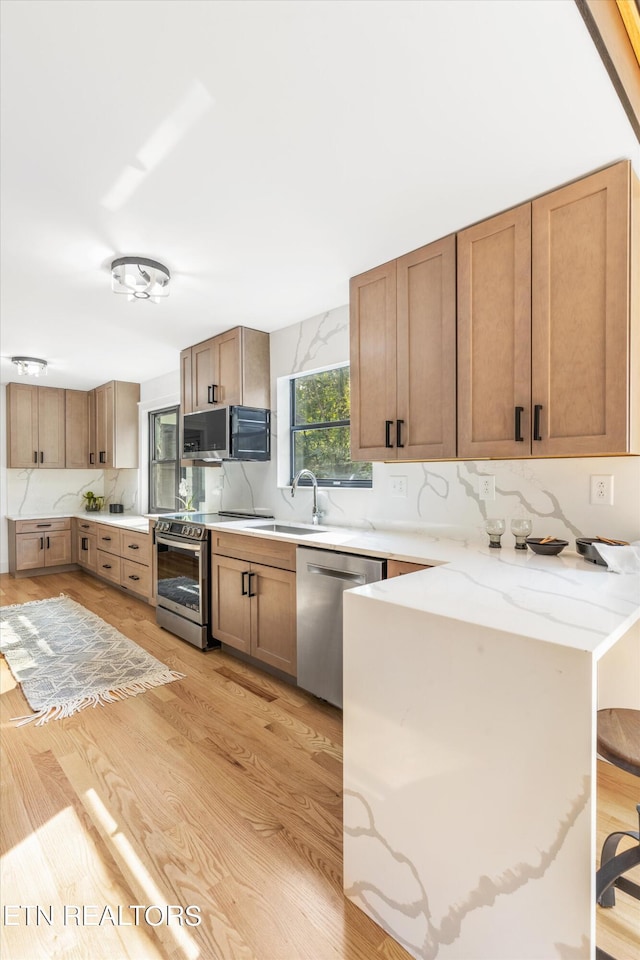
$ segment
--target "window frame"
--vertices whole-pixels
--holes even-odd
[[[156,514],[166,514],[178,512],[178,489],[181,478],[181,461],[179,456],[180,448],[180,405],[173,405],[149,411],[148,415],[149,419],[148,424],[149,442],[148,446],[149,456],[148,474],[149,494],[149,513]],[[155,489],[152,478],[153,465],[171,463],[171,460],[156,460],[154,456],[155,434],[155,418],[160,415],[175,412],[176,416],[176,457],[174,461],[175,465],[175,505],[171,508],[159,507],[153,500]]]
[[[290,377],[289,386],[289,487],[293,484],[294,477],[295,449],[295,433],[338,427],[350,427],[350,418],[346,419],[299,424],[295,424],[296,416],[296,394],[295,389],[296,381],[306,377],[318,376],[324,373],[346,367],[350,370],[350,363],[342,363],[315,371],[302,371]],[[371,489],[373,485],[373,476],[367,480],[354,480],[317,478],[318,486],[332,489]],[[299,486],[311,486],[312,482],[308,477],[304,477],[299,480]]]

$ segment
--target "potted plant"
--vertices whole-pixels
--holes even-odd
[[[100,495],[95,495],[92,491],[88,491],[82,495],[85,502],[85,511],[96,512],[101,510],[104,505],[105,497]]]
[[[186,479],[181,479],[178,490],[180,496],[176,498],[179,502],[184,510],[188,512],[194,512],[195,510],[193,503],[193,498],[190,481]]]

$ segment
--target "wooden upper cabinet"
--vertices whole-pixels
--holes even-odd
[[[65,406],[66,436],[65,441],[66,453],[65,462],[67,468],[76,469],[85,469],[90,466],[89,433],[90,395],[87,391],[73,390],[65,390]]]
[[[456,457],[456,239],[454,235],[428,245],[397,260],[397,407],[396,442],[398,459],[438,459]]]
[[[458,458],[465,459],[492,457],[520,457],[530,454],[531,354],[531,204],[527,203],[458,233],[458,352],[457,369],[458,423]]]
[[[242,327],[237,327],[181,351],[181,414],[204,410],[220,405],[243,405],[265,408],[270,408],[270,374],[269,335],[264,332]]]
[[[118,381],[111,381],[95,389],[96,429],[97,467],[116,468],[138,468],[138,405],[140,394],[140,387],[138,383]]]
[[[65,389],[33,386],[27,384],[9,383],[7,387],[7,430],[8,468],[65,468]]]
[[[631,177],[630,162],[624,161],[533,201],[533,232],[532,403],[539,408],[540,440],[533,439],[532,450],[534,456],[622,453],[630,451],[630,291],[630,205]],[[640,257],[640,250],[636,248],[633,256]]]
[[[388,460],[396,458],[397,450],[392,434],[396,426],[396,263],[392,261],[351,279],[350,284],[350,388],[351,454],[353,460]]]
[[[456,239],[450,236],[352,279],[350,286],[351,340],[351,439],[353,460],[436,459],[456,456],[455,334],[456,312]]]

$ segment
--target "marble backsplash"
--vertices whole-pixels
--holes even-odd
[[[55,514],[75,513],[84,509],[83,494],[89,491],[106,497],[106,504],[122,503],[126,512],[138,512],[138,470],[63,470],[7,469],[6,477],[7,516],[16,516],[48,513]]]

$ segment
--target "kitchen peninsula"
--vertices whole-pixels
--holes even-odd
[[[630,646],[633,671],[626,679],[630,695],[640,707],[640,579],[636,574],[615,575],[567,553],[560,557],[515,556],[510,550],[444,547],[436,542],[423,559],[436,562],[448,553],[451,561],[436,568],[349,591],[344,601],[344,892],[417,958],[451,960],[523,960],[527,958],[593,958],[595,949],[595,734],[598,662],[616,643]]]

